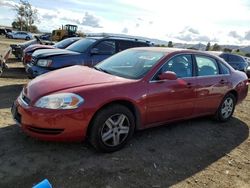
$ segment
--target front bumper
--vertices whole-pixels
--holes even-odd
[[[28,64],[25,65],[25,69],[28,74],[28,77],[33,78],[37,77],[38,76],[46,73],[51,71],[52,70],[45,69],[45,68],[34,65],[32,65],[28,63]]]
[[[87,132],[88,125],[91,119],[90,113],[83,113],[80,109],[72,110],[54,110],[42,109],[34,107],[29,106],[23,103],[20,97],[14,102],[11,110],[13,117],[16,122],[22,129],[29,136],[37,138],[41,140],[52,141],[81,141],[85,139]]]

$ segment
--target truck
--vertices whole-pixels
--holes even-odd
[[[52,31],[52,40],[54,41],[58,41],[71,37],[76,37],[80,35],[77,32],[77,25],[74,25],[68,24],[64,26],[62,24],[62,28],[55,30]]]

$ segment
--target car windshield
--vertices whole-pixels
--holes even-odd
[[[81,53],[85,52],[87,48],[93,44],[96,40],[94,39],[86,38],[81,40],[80,40],[72,44],[66,48],[68,50]]]
[[[52,46],[56,47],[54,48],[58,48],[62,49],[68,46],[78,40],[80,39],[78,38],[69,38],[65,39],[59,42]]]
[[[146,73],[150,71],[153,66],[166,54],[162,52],[151,51],[136,49],[130,49],[119,53],[103,61],[97,65],[96,64],[95,69],[114,75],[126,78],[133,79],[139,79],[143,77]]]

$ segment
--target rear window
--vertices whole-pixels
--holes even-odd
[[[244,61],[242,57],[234,55],[228,55],[228,61],[231,62],[243,62]]]

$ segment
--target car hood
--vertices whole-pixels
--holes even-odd
[[[31,45],[36,44],[37,44],[37,41],[35,40],[31,40],[26,42],[17,44],[13,44],[9,45],[13,48],[22,48],[23,49]]]
[[[32,102],[43,96],[60,91],[72,88],[83,86],[99,85],[103,84],[112,83],[112,84],[120,82],[128,82],[132,80],[119,77],[112,75],[84,66],[73,66],[58,70],[39,76],[31,81],[27,86],[25,90],[25,93]]]
[[[32,57],[39,58],[44,58],[52,56],[67,55],[77,55],[81,53],[70,51],[71,50],[61,49],[42,49],[40,50],[36,50],[32,55]]]
[[[35,45],[31,45],[26,48],[25,49],[24,51],[25,53],[33,51],[40,49],[54,49],[55,47],[51,45],[45,45],[37,44],[33,44]]]

